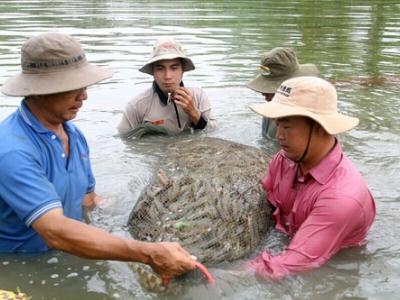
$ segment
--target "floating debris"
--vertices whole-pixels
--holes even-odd
[[[0,300],[29,300],[32,298],[23,293],[17,287],[17,291],[11,291],[1,290],[0,288]]]

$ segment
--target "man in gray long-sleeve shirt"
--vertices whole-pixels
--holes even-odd
[[[169,133],[177,134],[189,128],[198,129],[212,129],[216,127],[216,121],[211,114],[211,106],[209,100],[201,88],[185,87],[182,80],[184,72],[195,69],[193,62],[185,54],[181,45],[172,38],[158,40],[155,44],[151,58],[139,71],[152,75],[154,79],[153,85],[140,94],[135,96],[127,105],[122,118],[118,127],[119,133],[125,134],[142,124],[149,124],[162,127]]]

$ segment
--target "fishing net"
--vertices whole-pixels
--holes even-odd
[[[168,136],[171,135],[175,135],[165,127],[163,126],[155,125],[148,123],[144,123],[146,124],[141,124],[137,126],[129,131],[121,135],[124,138],[128,139],[139,138],[143,138],[144,136],[153,135],[164,135]]]
[[[271,224],[271,209],[267,203],[261,184],[269,158],[264,152],[256,148],[215,138],[197,138],[197,139],[181,141],[170,144],[160,164],[165,173],[161,172],[142,192],[129,218],[129,231],[135,239],[154,242],[167,241],[177,241],[201,262],[208,265],[235,260],[246,256],[254,252],[264,238]]]

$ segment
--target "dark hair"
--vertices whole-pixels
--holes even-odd
[[[185,68],[186,63],[185,59],[184,59],[180,57],[179,58],[180,62],[182,66],[183,71]]]

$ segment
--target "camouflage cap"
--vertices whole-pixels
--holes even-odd
[[[318,68],[313,64],[299,64],[297,57],[293,49],[284,47],[276,47],[262,56],[260,68],[262,72],[256,78],[247,83],[247,87],[261,93],[275,93],[280,84],[289,78],[301,76],[318,76],[319,74]]]

